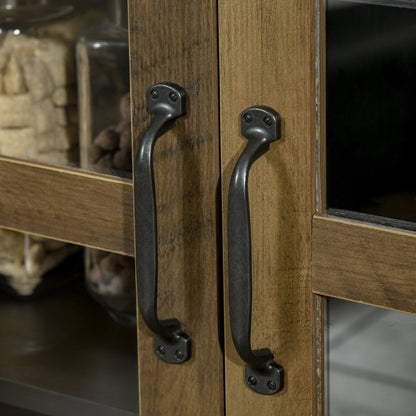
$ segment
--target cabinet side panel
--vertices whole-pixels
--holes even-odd
[[[223,391],[223,359],[219,326],[222,311],[219,305],[218,243],[217,192],[219,172],[217,54],[216,2],[203,0],[129,1],[133,135],[136,148],[140,136],[149,124],[150,116],[146,108],[146,91],[153,84],[164,81],[174,82],[185,88],[188,94],[187,115],[179,120],[171,131],[158,140],[155,147],[154,168],[156,187],[159,250],[159,279],[158,314],[161,319],[176,317],[182,324],[185,332],[191,336],[193,352],[190,361],[180,365],[166,364],[157,358],[154,351],[154,338],[140,318],[138,325],[140,416],[201,415],[222,415],[224,410]],[[140,244],[140,236],[136,236],[136,244]]]
[[[277,415],[284,416],[310,416],[312,412],[313,385],[312,322],[311,267],[311,219],[313,206],[312,177],[312,150],[315,139],[315,1],[295,0],[219,0],[220,103],[220,116],[224,235],[226,228],[227,196],[231,173],[238,157],[246,143],[239,130],[239,116],[245,108],[255,105],[265,105],[274,108],[282,116],[282,139],[271,145],[270,150],[251,167],[249,183],[252,243],[253,280],[252,333],[252,349],[269,347],[275,355],[275,361],[285,368],[285,386],[282,392],[271,396],[262,396],[252,391],[245,383],[244,364],[237,354],[230,335],[227,304],[225,310],[226,317],[225,346],[226,412],[227,416]],[[228,288],[225,284],[225,300],[228,296]],[[228,274],[226,269],[224,275],[226,283]],[[226,255],[224,263],[227,270]]]

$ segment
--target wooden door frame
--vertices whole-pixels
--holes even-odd
[[[169,81],[182,85],[188,92],[188,115],[156,146],[155,175],[160,198],[164,202],[159,205],[160,270],[165,276],[159,280],[160,316],[170,318],[172,313],[184,323],[185,329],[193,338],[193,355],[190,361],[180,366],[163,363],[155,356],[153,337],[139,318],[139,381],[141,415],[220,415],[224,413],[223,378],[221,278],[220,271],[220,240],[218,222],[219,200],[218,196],[219,168],[218,118],[217,17],[215,0],[193,0],[185,2],[178,0],[163,0],[146,2],[130,1],[131,76],[136,80],[132,85],[132,137],[138,139],[150,121],[145,99],[147,88],[158,82]],[[70,168],[65,168],[0,157],[0,166],[2,198],[0,202],[0,226],[5,228],[132,256],[134,255],[133,188],[132,181]]]
[[[315,294],[340,298],[405,312],[416,313],[416,302],[409,298],[409,293],[416,293],[416,281],[413,277],[416,263],[413,253],[416,249],[416,231],[400,228],[401,222],[392,220],[390,226],[368,222],[371,216],[362,215],[363,220],[358,221],[360,215],[350,219],[328,214],[326,198],[326,130],[325,51],[325,0],[319,0],[319,33],[317,40],[319,55],[317,59],[319,83],[317,87],[318,119],[317,150],[315,170],[317,179],[316,186],[317,191],[315,214],[313,218],[312,254],[312,289]],[[400,266],[400,275],[395,273]]]
[[[131,180],[84,171],[80,169],[51,166],[0,156],[0,192],[2,196],[0,200],[0,227],[99,249],[132,256],[134,255],[133,217],[133,192]]]
[[[315,391],[316,415],[323,416],[327,414],[326,381],[326,329],[327,297],[338,298],[403,312],[416,313],[416,281],[415,277],[416,261],[414,254],[416,250],[416,231],[400,229],[400,221],[394,226],[379,225],[366,221],[365,216],[360,216],[360,221],[327,214],[326,183],[326,62],[325,58],[326,44],[326,25],[325,20],[326,0],[318,0],[317,11],[316,51],[317,85],[317,124],[315,170],[316,181],[314,187],[316,191],[315,206],[315,213],[312,220],[312,290],[314,294],[315,318],[314,334],[316,374],[317,378]]]

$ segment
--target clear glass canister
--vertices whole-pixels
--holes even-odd
[[[78,70],[80,110],[79,114],[80,128],[80,159],[82,168],[102,173],[131,178],[132,164],[131,141],[131,129],[129,85],[129,55],[127,21],[127,0],[109,0],[108,5],[108,17],[99,24],[86,30],[80,37],[77,46],[77,64]],[[92,249],[86,249],[86,285],[91,295],[106,308],[112,317],[119,322],[129,325],[135,325],[136,312],[134,268],[134,259],[116,254]]]
[[[33,160],[38,162],[65,165],[78,163],[78,121],[75,46],[79,34],[85,27],[98,19],[95,11],[78,13],[72,2],[41,0],[0,0],[0,155]],[[73,258],[79,249],[69,244],[7,230],[0,229],[0,288],[17,295],[27,297],[35,294],[44,289],[50,280],[55,285],[58,279],[50,274],[59,267],[64,267],[58,272],[60,278],[68,278],[74,264]]]
[[[131,176],[132,160],[131,154],[129,80],[129,56],[127,22],[127,0],[108,0],[108,18],[96,26],[90,28],[81,35],[77,45],[77,57],[79,85],[80,111],[80,142],[81,146],[80,159],[82,168],[120,176]]]

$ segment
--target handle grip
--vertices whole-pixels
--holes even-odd
[[[251,238],[248,187],[248,179],[250,167],[261,156],[269,150],[270,143],[277,140],[281,137],[281,123],[279,114],[269,107],[257,106],[246,109],[241,116],[241,134],[248,139],[247,145],[238,159],[231,178],[228,197],[228,253],[229,275],[229,305],[232,337],[236,350],[246,364],[246,381],[249,387],[258,393],[270,395],[279,392],[283,387],[284,369],[274,362],[274,356],[268,348],[253,351],[251,347],[252,273],[251,246]]]
[[[175,318],[163,320],[159,320],[157,313],[158,272],[157,219],[153,163],[154,146],[158,138],[175,126],[176,119],[186,114],[186,93],[184,89],[173,83],[164,82],[152,86],[147,92],[148,110],[155,115],[148,128],[141,138],[135,160],[134,169],[134,185],[136,252],[136,259],[138,303],[139,309],[145,323],[155,334],[155,348],[157,356],[168,363],[180,364],[188,360],[191,355],[191,338],[182,331],[180,322]]]

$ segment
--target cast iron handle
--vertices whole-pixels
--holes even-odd
[[[260,106],[256,106],[246,109],[241,116],[241,134],[248,139],[247,145],[240,156],[233,171],[229,189],[228,202],[228,246],[230,319],[232,336],[236,350],[246,365],[246,381],[249,387],[261,394],[275,394],[283,388],[284,369],[274,362],[274,357],[271,351],[267,348],[256,350],[251,350],[251,322],[252,288],[251,235],[248,190],[248,176],[251,165],[261,156],[269,150],[270,143],[280,138],[281,134],[281,123],[279,114],[271,108]]]
[[[152,86],[147,92],[148,110],[155,115],[148,128],[141,138],[136,156],[134,168],[134,193],[135,211],[136,259],[138,303],[140,312],[146,324],[155,334],[155,344],[156,354],[163,360],[170,363],[179,364],[188,360],[191,355],[191,338],[182,331],[180,322],[176,318],[171,319],[159,320],[157,312],[158,271],[157,221],[155,189],[153,169],[153,153],[156,140],[174,126],[177,118],[186,114],[186,91],[176,84],[164,82]]]

